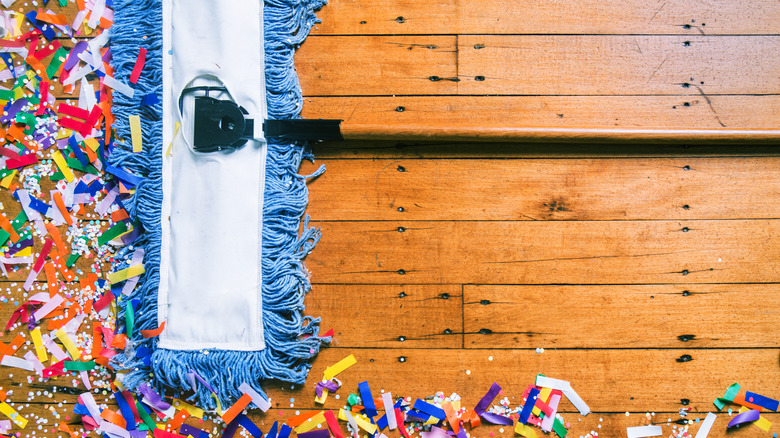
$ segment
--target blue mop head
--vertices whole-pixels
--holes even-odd
[[[308,218],[304,221],[303,234],[298,234],[308,198],[306,178],[297,174],[304,152],[303,145],[271,140],[268,144],[262,230],[262,308],[266,348],[258,352],[215,350],[182,351],[157,348],[157,338],[144,339],[139,331],[158,329],[157,311],[161,234],[162,164],[162,0],[114,0],[114,24],[111,30],[110,45],[116,77],[125,82],[130,75],[141,47],[147,48],[147,62],[132,99],[117,93],[114,97],[115,126],[118,138],[110,155],[110,164],[144,178],[133,196],[123,201],[128,212],[143,228],[144,232],[134,245],[145,248],[145,273],[130,297],[119,297],[118,327],[125,326],[126,306],[132,306],[135,322],[126,350],[113,358],[114,366],[125,371],[124,385],[132,390],[146,382],[161,392],[179,397],[194,388],[198,405],[209,410],[216,407],[216,399],[207,385],[199,384],[192,388],[190,382],[193,372],[203,378],[215,391],[222,406],[230,406],[241,394],[237,388],[244,381],[261,394],[260,380],[274,379],[300,384],[304,382],[310,368],[310,361],[329,338],[319,337],[319,319],[303,315],[303,298],[311,287],[302,260],[313,248],[321,236],[319,230],[308,227]],[[294,52],[317,20],[314,11],[324,6],[325,0],[265,0],[264,16],[265,38],[265,70],[269,119],[298,118],[302,104],[302,97],[293,61]],[[134,154],[129,143],[122,140],[130,138],[129,115],[141,115],[144,151]]]

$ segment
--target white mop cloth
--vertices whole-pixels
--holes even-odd
[[[158,302],[158,322],[167,324],[159,339],[159,348],[183,350],[213,349],[251,351],[262,350],[265,346],[263,339],[261,289],[262,208],[265,174],[266,144],[264,140],[252,140],[238,150],[203,153],[192,151],[192,105],[184,105],[183,114],[179,114],[179,97],[183,89],[190,85],[224,84],[233,100],[250,112],[249,116],[261,124],[266,114],[263,43],[263,0],[232,0],[226,3],[207,0],[163,0],[163,6],[163,122],[163,152],[172,141],[171,156],[163,156],[162,242]],[[182,123],[182,129],[174,135],[176,121]]]

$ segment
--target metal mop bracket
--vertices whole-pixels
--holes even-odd
[[[218,99],[207,95],[211,91],[227,92],[224,87],[191,87],[183,90],[179,102],[181,110],[183,98],[186,94],[201,91],[207,94],[194,96],[194,119],[193,150],[200,152],[212,152],[239,148],[249,140],[255,138],[255,120],[247,117],[248,112],[232,100]],[[279,120],[267,119],[262,123],[263,135],[267,138],[274,138],[295,141],[308,141],[339,140],[343,139],[340,130],[341,120],[303,119],[283,119]]]

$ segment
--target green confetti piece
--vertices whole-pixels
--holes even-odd
[[[71,253],[71,254],[67,260],[66,263],[66,267],[72,267],[76,262],[79,258],[81,256],[77,253]]]
[[[736,396],[740,390],[740,386],[738,383],[734,383],[728,387],[725,393],[723,398],[728,401],[733,402]]]
[[[10,238],[10,233],[9,233],[4,230],[0,230],[0,247],[4,246],[8,241]]]
[[[733,402],[736,396],[740,390],[740,386],[738,383],[734,383],[727,388],[723,397],[716,398],[713,403],[720,411],[725,407],[727,402]]]
[[[137,399],[135,402],[136,404],[137,410],[144,424],[149,429],[147,430],[152,430],[156,429],[156,425],[151,417],[145,409],[140,403]]]
[[[130,230],[129,224],[125,222],[120,222],[104,232],[98,239],[99,247],[110,241]]]
[[[96,363],[92,360],[87,362],[75,361],[64,361],[64,369],[70,371],[90,371],[96,367]]]
[[[67,6],[67,0],[58,0],[59,6],[63,7]]]
[[[23,123],[27,125],[28,126],[32,126],[34,127],[36,123],[36,117],[31,113],[24,112],[20,111],[21,112],[18,112],[15,118],[15,121],[19,123]]]
[[[126,326],[126,330],[128,338],[132,336],[133,331],[134,327],[134,315],[132,305],[129,301],[125,307]]]
[[[347,400],[349,405],[352,406],[356,405],[358,402],[358,396],[355,394],[350,394]]]
[[[560,438],[564,438],[568,432],[567,430],[561,421],[557,418],[556,418],[553,425],[553,430]]]
[[[46,70],[47,77],[52,78],[59,72],[60,67],[63,63],[68,55],[68,51],[61,47],[55,52],[53,57]]]
[[[0,100],[3,100],[8,101],[14,99],[15,95],[15,93],[11,90],[0,90]]]
[[[21,210],[20,212],[11,222],[13,229],[18,232],[21,227],[28,221],[28,218],[24,210]]]
[[[99,175],[99,171],[91,165],[85,166],[84,167],[78,159],[69,156],[66,160],[67,164],[70,168],[95,175]]]
[[[65,179],[64,175],[59,171],[57,171],[49,177],[50,180],[55,181],[59,181]]]

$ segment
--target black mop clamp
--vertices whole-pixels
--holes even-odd
[[[216,99],[207,95],[211,91],[227,92],[224,87],[191,87],[183,90],[178,103],[181,110],[184,95],[201,90],[207,94],[195,96],[194,117],[193,150],[200,152],[211,152],[239,148],[249,140],[258,137],[255,133],[255,121],[247,116],[249,112],[231,100]],[[265,119],[262,126],[264,137],[295,141],[308,141],[339,140],[343,139],[340,130],[341,120],[301,119],[289,119],[277,120]]]

